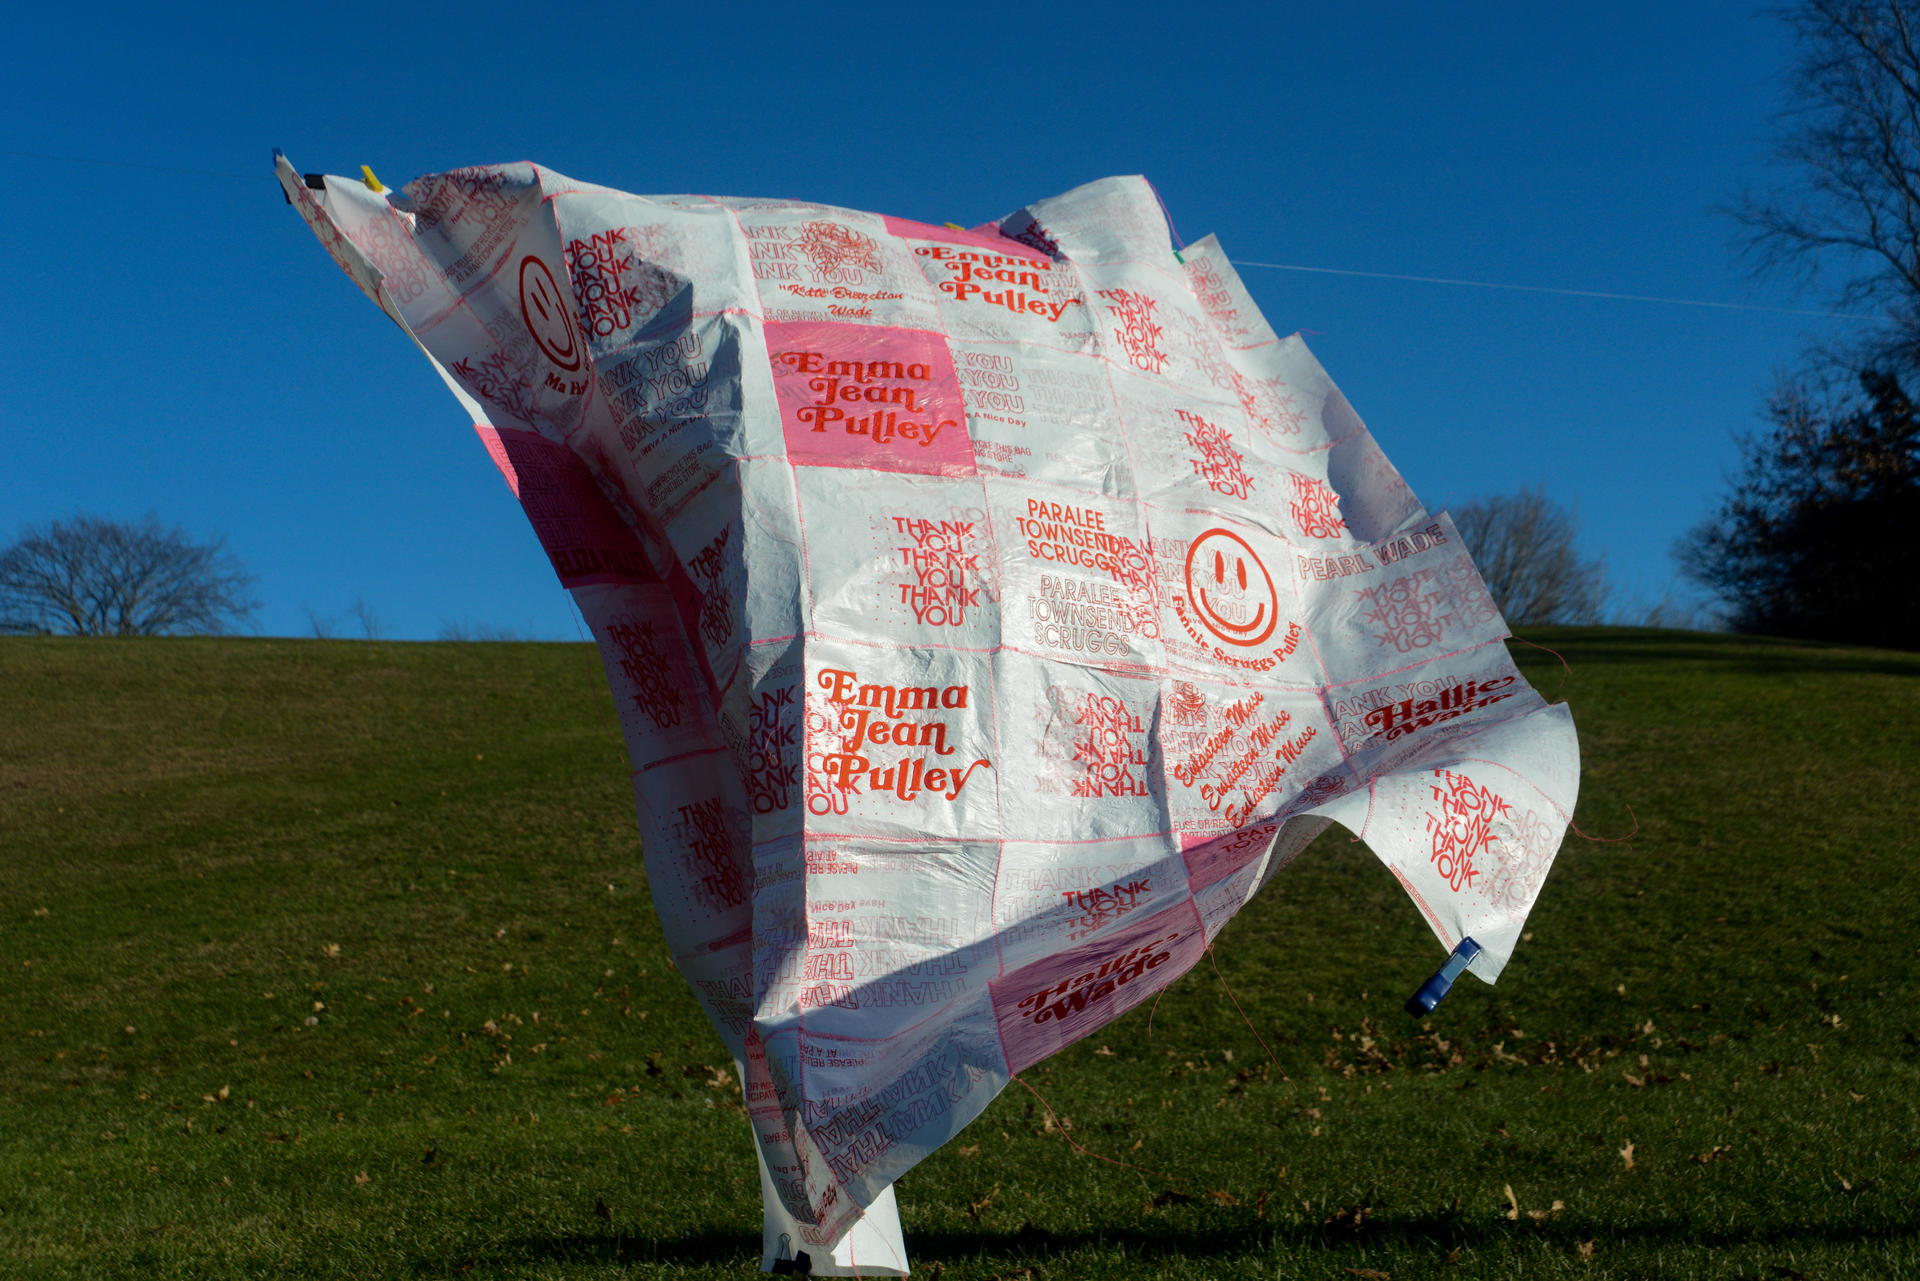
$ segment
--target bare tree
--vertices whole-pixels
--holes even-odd
[[[348,616],[359,624],[366,640],[379,639],[384,633],[384,623],[374,611],[364,596],[358,596],[348,610]]]
[[[1839,276],[1832,297],[1843,308],[1884,308],[1890,327],[1867,350],[1867,362],[1890,362],[1906,370],[1920,366],[1920,7],[1901,0],[1800,0],[1780,12],[1798,39],[1800,54],[1791,85],[1796,105],[1780,119],[1773,153],[1783,179],[1773,191],[1748,195],[1730,211],[1746,230],[1746,245],[1758,270],[1797,269],[1810,281],[1823,266]]]
[[[222,633],[247,620],[258,604],[251,596],[253,580],[219,538],[196,543],[181,528],[164,528],[152,514],[137,524],[80,514],[69,520],[28,527],[0,556],[0,633],[111,636]]]
[[[1674,548],[1683,573],[1718,597],[1730,623],[1737,631],[1920,649],[1920,595],[1913,587],[1913,546],[1920,538],[1920,411],[1893,375],[1868,370],[1851,398],[1818,398],[1796,383],[1785,383],[1769,403],[1770,430],[1743,442],[1745,466],[1716,514]]]
[[[463,619],[459,620],[443,620],[438,631],[438,640],[454,642],[527,642],[536,639],[532,631]]]
[[[1550,500],[1539,487],[1513,494],[1485,497],[1466,502],[1453,510],[1452,517],[1496,604],[1511,625],[1579,624],[1600,622],[1610,594],[1604,560],[1582,558],[1577,548],[1578,522],[1572,511]]]

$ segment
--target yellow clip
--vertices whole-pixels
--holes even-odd
[[[949,229],[965,231],[967,229],[959,224],[948,222],[943,225]]]
[[[384,191],[385,187],[375,175],[369,166],[361,165],[364,185],[371,191],[377,193]]]

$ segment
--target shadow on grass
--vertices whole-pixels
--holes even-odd
[[[1833,642],[1715,633],[1607,628],[1527,632],[1520,639],[1562,653],[1576,673],[1582,665],[1663,663],[1704,664],[1755,675],[1806,674],[1810,669],[1822,673],[1864,673],[1913,677],[1920,676],[1920,654],[1880,649],[1866,649]],[[1518,662],[1532,667],[1544,663],[1558,669],[1552,656],[1518,643],[1511,650]]]
[[[1711,1249],[1818,1242],[1831,1245],[1907,1241],[1920,1237],[1920,1217],[1876,1224],[1772,1221],[1745,1231],[1680,1219],[1601,1223],[1568,1215],[1541,1223],[1510,1223],[1442,1212],[1399,1218],[1389,1215],[1370,1220],[1357,1230],[1335,1226],[1250,1224],[1231,1226],[1202,1224],[1120,1227],[1105,1231],[1055,1233],[1028,1223],[1017,1231],[922,1231],[906,1233],[909,1255],[918,1269],[936,1260],[951,1266],[968,1261],[996,1267],[1087,1249],[1120,1250],[1141,1259],[1243,1255],[1274,1249],[1367,1247],[1419,1254],[1507,1244],[1521,1239],[1570,1250],[1588,1239],[1654,1245],[1680,1244]],[[504,1265],[566,1262],[644,1266],[734,1265],[752,1268],[759,1259],[758,1235],[709,1229],[674,1238],[656,1239],[617,1233],[530,1237],[497,1242],[453,1263]],[[417,1271],[443,1272],[448,1260],[420,1261]]]

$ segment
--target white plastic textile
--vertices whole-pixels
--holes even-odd
[[[1569,823],[1580,772],[1572,718],[1529,688],[1505,653],[1506,628],[1448,518],[1423,508],[1303,343],[1271,330],[1212,237],[1176,253],[1155,194],[1143,178],[1104,179],[970,231],[795,201],[628,195],[522,163],[432,174],[390,193],[357,179],[303,178],[279,158],[282,187],[337,262],[425,350],[469,413],[594,633],[623,719],[653,897],[675,959],[740,1068],[768,1197],[768,1257],[807,1250],[816,1273],[905,1273],[890,1184],[977,1115],[1011,1077],[1140,1004],[1190,968],[1238,908],[1332,820],[1353,829],[1394,872],[1442,944],[1481,943],[1472,971],[1491,982],[1505,964]]]

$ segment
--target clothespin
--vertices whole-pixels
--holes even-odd
[[[1173,252],[1177,262],[1184,266],[1184,259],[1181,253],[1178,249],[1174,249]]]
[[[362,165],[361,170],[364,185],[372,192],[379,193],[384,191],[385,187],[375,175],[369,166]]]
[[[1483,950],[1477,942],[1468,937],[1463,938],[1445,963],[1407,1002],[1405,1008],[1410,1015],[1417,1018],[1430,1014],[1445,997],[1456,979]]]
[[[947,222],[943,225],[949,229],[963,231],[967,229],[959,224],[951,222]]]

